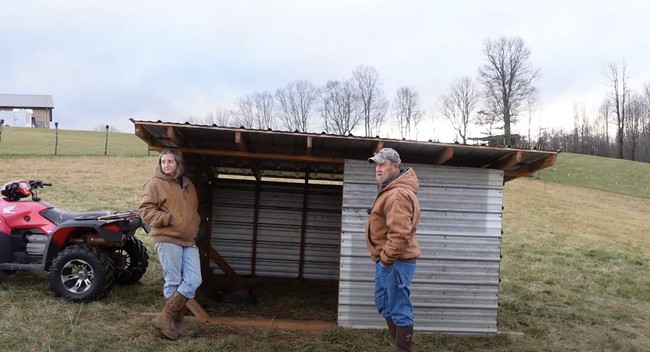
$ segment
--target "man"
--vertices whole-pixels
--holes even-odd
[[[378,311],[386,320],[389,331],[398,351],[412,351],[413,318],[413,308],[410,299],[410,285],[416,266],[416,260],[420,255],[420,247],[415,235],[420,217],[420,206],[416,194],[420,185],[413,168],[404,169],[400,167],[401,159],[397,151],[391,148],[384,148],[367,160],[371,163],[375,163],[375,174],[377,182],[378,194],[370,212],[366,232],[366,243],[375,265],[375,303]]]

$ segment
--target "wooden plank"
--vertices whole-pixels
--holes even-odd
[[[238,276],[234,269],[230,266],[212,246],[208,246],[206,250],[207,255],[211,258],[226,275],[232,277],[236,277]]]
[[[203,308],[195,299],[190,299],[186,304],[186,305],[189,309],[194,315],[194,316],[205,319],[210,318],[210,315]]]
[[[190,316],[186,316],[184,320],[194,323],[205,323],[219,325],[226,325],[232,327],[255,328],[269,329],[288,330],[317,331],[333,329],[337,328],[337,322],[332,322],[309,320],[311,321],[278,319],[223,316],[210,316],[206,317]],[[140,317],[155,318],[159,313],[150,313],[140,313]]]

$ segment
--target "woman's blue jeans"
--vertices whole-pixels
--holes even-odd
[[[188,299],[194,298],[196,291],[202,282],[199,251],[197,246],[185,247],[171,243],[155,243],[155,248],[163,270],[163,277],[164,281],[163,292],[166,300],[176,291]]]
[[[410,298],[410,290],[409,286],[413,277],[416,266],[416,262],[406,262],[398,260],[388,267],[382,266],[378,260],[375,266],[376,271],[375,280],[375,303],[379,313],[386,319],[390,319],[399,327],[413,326],[413,307]]]

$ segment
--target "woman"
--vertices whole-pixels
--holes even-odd
[[[142,219],[151,228],[150,232],[163,272],[164,285],[163,292],[166,302],[162,311],[151,323],[157,329],[167,338],[174,340],[187,337],[195,337],[196,333],[186,328],[183,321],[187,301],[195,296],[195,292],[202,282],[199,252],[195,242],[200,222],[196,189],[191,181],[183,175],[184,170],[182,154],[172,149],[166,149],[160,154],[157,166],[152,177],[145,185],[139,208]]]

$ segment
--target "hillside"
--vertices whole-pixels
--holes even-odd
[[[148,156],[147,144],[132,133],[120,133],[112,132],[108,133],[96,131],[58,130],[58,137],[55,129],[17,127],[3,126],[0,142],[0,155],[30,155],[34,156],[55,155],[68,156],[77,155],[89,156],[94,155],[103,155],[116,156]]]
[[[555,171],[544,170],[540,178],[522,178],[508,182],[504,188],[504,201],[501,276],[498,319],[500,335],[465,337],[415,333],[416,351],[645,351],[650,350],[650,246],[649,197],[641,191],[648,182],[648,164],[561,153]],[[386,334],[373,331],[340,329],[317,333],[290,332],[259,329],[236,329],[225,326],[195,325],[201,338],[172,343],[160,339],[140,313],[160,310],[160,268],[154,256],[142,285],[116,290],[107,300],[81,305],[59,301],[49,295],[45,276],[16,274],[0,283],[0,310],[4,312],[0,324],[0,343],[8,350],[79,350],[140,350],[157,351],[171,348],[178,351],[214,350],[233,351],[286,351],[289,344],[293,350],[314,351],[370,351],[386,344]],[[54,185],[41,191],[42,198],[58,207],[71,210],[130,209],[137,207],[143,184],[150,176],[156,162],[156,155],[103,156],[103,149],[92,157],[72,148],[65,156],[37,155],[21,132],[34,132],[30,129],[15,129],[10,144],[3,134],[0,144],[0,182],[20,177],[50,180]],[[85,148],[103,138],[101,132],[72,133],[80,138],[79,145]],[[123,134],[124,143],[136,148],[141,141],[134,136]],[[6,155],[4,149],[31,151],[24,156],[16,153]],[[142,235],[151,253],[153,249],[149,238]]]
[[[538,180],[600,190],[615,193],[650,198],[650,164],[625,160],[569,153],[560,153],[555,166],[541,171],[537,176]]]

